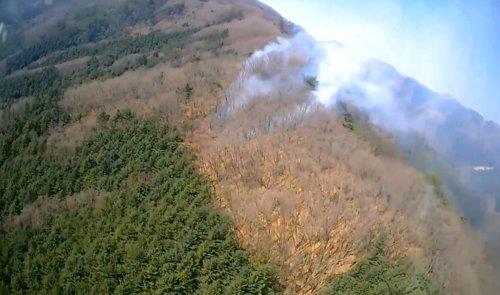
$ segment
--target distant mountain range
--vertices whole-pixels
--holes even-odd
[[[482,224],[483,214],[486,209],[484,199],[496,199],[496,211],[500,211],[500,130],[500,126],[493,122],[485,120],[479,113],[463,106],[454,98],[433,92],[415,80],[399,74],[394,67],[377,60],[370,60],[362,64],[361,69],[354,79],[340,90],[337,99],[351,103],[367,113],[372,121],[394,135],[398,143],[406,153],[406,157],[413,165],[422,170],[440,173],[448,188],[455,197],[456,206],[476,225]],[[374,87],[384,89],[373,94],[369,93]],[[389,98],[380,99],[380,93]],[[436,151],[432,157],[430,151]]]

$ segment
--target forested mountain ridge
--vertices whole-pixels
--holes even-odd
[[[490,257],[498,269],[499,261],[497,251],[499,243],[498,219],[499,187],[497,180],[500,176],[498,168],[500,161],[500,126],[494,122],[485,120],[479,113],[465,107],[452,97],[433,92],[420,83],[397,72],[395,68],[381,61],[373,60],[362,63],[358,74],[351,84],[346,84],[341,87],[337,99],[345,104],[350,104],[359,108],[358,114],[364,113],[368,118],[357,118],[359,124],[363,119],[367,123],[372,121],[391,136],[397,144],[403,157],[413,166],[421,171],[434,174],[448,195],[449,199],[471,225],[483,233],[487,242]],[[384,90],[388,103],[377,102],[375,96],[370,94],[367,85]]]
[[[0,81],[2,110],[0,210],[2,222],[0,289],[2,293],[113,293],[238,294],[272,294],[280,289],[274,278],[272,267],[253,258],[240,248],[233,237],[231,221],[214,206],[207,183],[193,169],[193,159],[182,145],[180,133],[157,114],[136,117],[126,104],[122,110],[106,102],[106,108],[77,108],[74,113],[64,107],[65,91],[94,80],[104,81],[134,70],[143,72],[156,66],[162,70],[153,73],[160,84],[166,81],[165,69],[181,68],[188,62],[186,58],[201,60],[195,54],[220,54],[219,48],[229,34],[223,25],[241,17],[240,11],[215,13],[203,26],[190,28],[187,22],[175,27],[174,23],[188,14],[185,10],[200,2],[172,3],[165,1],[151,1],[147,6],[141,1],[112,1],[77,4],[70,1],[57,1],[45,7],[43,3],[34,4],[33,15],[13,15],[6,25],[9,34],[21,34],[25,41],[13,50],[9,41],[2,44],[2,63],[5,77]],[[191,86],[186,83],[173,88],[176,118],[182,118],[182,105],[189,101]],[[40,39],[30,39],[30,31],[38,26],[47,28]],[[8,1],[1,4],[23,11],[29,3]],[[193,48],[193,56],[183,56],[182,49],[197,41],[199,49]],[[83,130],[71,129],[89,117],[96,119]],[[69,131],[78,133],[77,142],[71,142],[60,135]],[[166,28],[151,28],[145,22],[155,24],[167,18]],[[53,24],[49,17],[52,13],[68,14]],[[155,21],[153,16],[159,11],[164,13]],[[132,33],[133,29],[147,30],[143,33]]]
[[[378,153],[372,137],[387,148],[397,148],[377,131],[316,104],[310,98],[315,84],[299,73],[306,62],[299,56],[251,55],[280,36],[289,38],[295,27],[262,4],[252,1],[200,0],[12,1],[2,1],[1,20],[7,29],[7,41],[0,46],[0,104],[0,177],[1,259],[0,288],[2,293],[159,293],[182,294],[441,294],[487,294],[489,274],[482,247],[465,223],[445,202],[438,182],[430,181],[396,156]],[[239,99],[243,87],[255,77],[276,82],[270,93],[254,91],[258,99],[231,112],[224,112],[227,103]]]

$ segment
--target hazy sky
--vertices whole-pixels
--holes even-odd
[[[418,80],[435,91],[445,94],[451,94],[466,106],[477,110],[488,119],[500,122],[500,0],[381,0],[377,1],[355,0],[262,0],[288,19],[304,28],[319,41],[340,41],[356,55],[362,58],[374,57],[390,63],[402,73]]]

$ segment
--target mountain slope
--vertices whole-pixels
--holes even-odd
[[[488,293],[485,281],[490,279],[490,268],[484,257],[484,248],[477,237],[446,202],[439,185],[407,165],[399,155],[380,154],[373,142],[360,135],[358,129],[364,127],[347,121],[338,111],[327,108],[316,102],[315,87],[306,76],[311,72],[313,46],[307,45],[309,37],[300,32],[290,40],[282,39],[256,53],[247,61],[243,70],[220,104],[215,115],[205,122],[206,131],[201,130],[193,139],[204,163],[203,169],[214,184],[219,203],[234,217],[237,232],[245,248],[263,251],[268,254],[272,263],[279,265],[279,275],[285,286],[285,293],[315,293],[323,289],[332,278],[345,273],[370,253],[380,235],[387,235],[387,246],[390,257],[410,257],[416,265],[415,273],[424,272],[443,284],[447,293],[458,294]],[[372,133],[387,147],[394,150],[399,148],[373,129],[364,132]]]
[[[491,248],[497,249],[500,232],[495,229],[498,222],[493,211],[498,211],[495,204],[499,204],[500,188],[496,180],[500,177],[498,166],[500,162],[500,125],[485,120],[476,112],[468,109],[458,103],[455,99],[432,92],[416,81],[402,76],[392,67],[379,61],[369,61],[363,65],[359,73],[349,82],[340,88],[337,100],[351,104],[368,115],[369,119],[394,137],[396,142],[402,150],[404,158],[421,171],[435,173],[441,176],[443,183],[456,207],[470,222],[473,226],[483,232]],[[387,97],[387,101],[378,101],[366,90],[376,88]],[[495,260],[497,254],[492,250],[491,254]]]
[[[214,206],[206,182],[193,169],[193,159],[183,146],[179,133],[166,125],[180,126],[190,105],[201,104],[202,98],[191,99],[195,93],[218,88],[213,79],[225,77],[221,70],[231,71],[230,67],[218,67],[217,61],[243,59],[240,55],[224,45],[240,46],[250,51],[267,43],[279,30],[271,20],[261,17],[260,8],[246,5],[229,5],[221,3],[150,1],[150,8],[141,1],[99,1],[76,4],[70,1],[57,1],[35,10],[38,14],[15,16],[31,23],[15,22],[6,23],[10,34],[23,34],[27,41],[11,53],[8,46],[2,47],[4,74],[9,75],[1,80],[2,123],[0,164],[1,258],[0,288],[2,293],[113,293],[163,292],[181,294],[236,294],[272,294],[278,290],[271,268],[240,248],[233,236],[230,220]],[[71,94],[111,82],[119,98],[98,90],[93,101],[80,96],[77,104],[68,104]],[[255,36],[231,34],[231,26],[257,21],[265,32]],[[202,27],[194,26],[199,16],[206,17]],[[57,23],[51,23],[50,16],[56,13],[61,17]],[[31,34],[39,36],[46,35],[39,40],[30,38]],[[25,5],[9,1],[1,5]],[[137,110],[141,117],[134,116],[130,108]],[[133,11],[148,13],[136,17]],[[195,84],[192,73],[199,75]],[[134,8],[127,13],[127,3]],[[127,81],[139,81],[131,86]],[[126,83],[116,84],[126,78]]]
[[[370,124],[365,125],[315,102],[314,63],[309,53],[316,49],[296,40],[308,37],[266,6],[252,0],[122,1],[38,1],[26,11],[26,1],[2,1],[11,13],[4,21],[12,42],[0,45],[1,68],[0,207],[2,226],[1,287],[6,293],[91,292],[154,292],[220,294],[306,294],[346,292],[420,294],[424,293],[489,294],[489,265],[485,262],[482,242],[446,201],[438,183],[409,166],[399,154],[381,154],[373,140],[392,151],[400,148]]]
[[[8,230],[2,232],[1,289],[3,293],[137,293],[216,294],[224,293],[235,294],[273,294],[277,289],[270,271],[266,266],[251,263],[248,254],[239,249],[232,235],[231,226],[227,219],[213,208],[207,186],[192,169],[188,153],[181,147],[180,138],[175,132],[152,121],[141,121],[131,117],[129,113],[120,113],[98,129],[103,129],[90,138],[75,155],[60,165],[59,170],[69,171],[63,181],[74,183],[77,194],[64,199],[41,197],[33,205],[25,208],[22,215],[7,223]],[[46,170],[43,178],[48,182],[58,177],[56,170]]]
[[[395,85],[392,90],[399,105],[399,109],[407,119],[410,122],[420,125],[415,127],[413,131],[417,132],[424,136],[427,144],[435,150],[448,162],[453,164],[460,173],[468,187],[473,189],[475,197],[499,199],[498,189],[490,180],[497,177],[499,172],[495,169],[500,161],[500,127],[493,122],[484,120],[482,116],[476,112],[466,108],[458,103],[455,99],[432,92],[416,81],[399,75],[394,69],[373,60],[365,66],[364,81],[368,83],[389,84]],[[491,167],[485,170],[483,174],[474,172],[482,172],[476,167]]]

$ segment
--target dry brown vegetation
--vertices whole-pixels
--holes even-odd
[[[5,127],[5,123],[9,121],[12,118],[22,113],[27,105],[32,101],[32,97],[24,97],[26,98],[21,98],[17,100],[13,103],[7,106],[6,106],[2,109],[0,109],[0,130],[1,130]]]
[[[18,228],[28,229],[39,228],[44,224],[48,215],[60,212],[66,212],[72,214],[76,212],[83,205],[89,205],[93,207],[98,207],[104,196],[103,193],[96,191],[85,191],[72,196],[61,199],[53,197],[41,197],[34,202],[25,206],[20,214],[10,217],[3,221],[3,227],[7,229]]]
[[[395,257],[409,256],[420,269],[444,284],[447,294],[474,294],[487,293],[490,270],[484,259],[484,246],[478,242],[482,238],[467,226],[455,212],[444,205],[433,186],[426,181],[422,175],[396,157],[394,144],[374,134],[378,141],[377,146],[390,150],[382,156],[376,155],[372,144],[343,126],[343,118],[311,101],[310,89],[305,81],[300,81],[297,68],[304,64],[294,57],[282,61],[279,56],[270,56],[263,62],[250,62],[222,100],[217,114],[205,121],[191,139],[200,157],[203,173],[212,181],[219,202],[235,220],[237,236],[245,248],[262,254],[278,266],[280,279],[289,294],[314,294],[322,290],[333,275],[343,273],[368,253],[376,240],[383,233],[388,235],[390,253]],[[273,87],[269,92],[247,91],[245,86],[251,76],[270,80]],[[264,80],[259,86],[266,87]]]
[[[218,49],[216,53],[207,50],[207,45],[202,41],[190,43],[181,53],[182,67],[173,67],[168,64],[161,64],[151,69],[140,69],[106,81],[95,81],[68,90],[60,104],[64,110],[72,114],[73,122],[67,126],[54,132],[49,139],[49,145],[64,151],[71,151],[89,135],[98,121],[97,116],[104,111],[111,115],[122,109],[131,109],[141,116],[154,116],[163,118],[173,125],[178,126],[186,121],[185,118],[192,119],[206,116],[214,110],[223,89],[227,89],[239,71],[243,62],[251,52],[261,48],[281,33],[277,25],[280,21],[274,14],[270,14],[266,20],[262,19],[261,8],[248,4],[236,4],[224,1],[211,1],[204,3],[197,1],[186,1],[186,15],[174,20],[166,19],[150,30],[161,29],[165,31],[179,30],[184,22],[197,21],[189,26],[194,27],[216,22],[225,14],[241,11],[244,18],[207,27],[198,32],[196,37],[201,38],[213,32],[228,29],[229,35],[223,47]],[[187,100],[181,89],[188,84],[193,88],[193,97]],[[242,33],[241,28],[248,28],[253,31],[253,35]],[[187,128],[194,128],[187,122]]]
[[[207,51],[204,42],[196,42],[183,49],[181,68],[163,64],[150,69],[140,69],[109,80],[92,82],[68,90],[59,104],[72,115],[72,123],[53,132],[48,143],[58,151],[70,152],[87,137],[98,122],[98,115],[104,111],[111,115],[121,109],[131,109],[141,116],[157,116],[187,131],[190,146],[198,152],[200,171],[211,180],[219,203],[233,218],[240,244],[277,265],[279,278],[287,294],[316,294],[327,284],[333,275],[343,273],[369,252],[374,242],[381,233],[388,233],[388,245],[393,256],[409,256],[422,269],[444,284],[449,294],[479,294],[489,271],[484,261],[483,246],[455,212],[444,206],[431,185],[417,172],[395,157],[375,155],[373,146],[342,126],[342,119],[333,112],[311,102],[310,91],[306,83],[294,83],[292,88],[275,89],[272,95],[262,95],[246,104],[227,110],[227,100],[235,99],[240,94],[231,85],[249,54],[281,35],[280,18],[249,1],[234,2],[220,0],[206,2],[186,1],[187,14],[174,20],[165,19],[152,27],[138,26],[130,30],[135,34],[141,34],[157,29],[174,32],[185,24],[194,27],[216,22],[225,13],[243,12],[243,18],[205,28],[198,33],[198,38],[216,30],[229,29],[229,37],[217,54]],[[42,198],[9,223],[24,226],[37,226],[46,212],[69,204]],[[192,98],[186,99],[181,90],[189,83],[193,88]],[[300,59],[286,65],[288,70],[304,63]],[[287,83],[287,72],[283,72],[280,86]],[[254,71],[265,71],[264,65],[254,65]],[[392,142],[386,141],[381,146],[392,147]]]
[[[396,159],[376,157],[370,153],[370,147],[345,129],[332,114],[318,112],[291,132],[283,129],[267,134],[262,133],[247,141],[239,132],[232,133],[228,130],[220,134],[213,134],[214,138],[199,147],[204,164],[203,169],[213,182],[221,205],[233,216],[237,227],[237,232],[244,246],[255,251],[263,252],[275,263],[280,266],[280,274],[289,294],[318,292],[333,274],[346,272],[355,261],[367,253],[377,236],[384,232],[390,234],[390,250],[395,256],[408,255],[443,282],[452,294],[465,289],[467,294],[478,294],[481,283],[478,270],[484,271],[482,245],[477,245],[474,235],[461,221],[458,215],[444,207],[429,184],[415,171]],[[259,111],[267,109],[263,105]]]
[[[81,58],[80,58],[63,63],[56,65],[57,70],[63,75],[66,75],[73,71],[83,67],[89,61],[90,57],[83,57]]]

